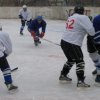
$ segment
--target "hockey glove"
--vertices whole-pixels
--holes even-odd
[[[27,27],[30,23],[30,21],[27,21],[26,23]]]
[[[4,57],[6,58],[8,56],[4,51]]]
[[[23,16],[21,15],[18,16],[20,17],[18,18],[23,19]]]
[[[41,32],[40,37],[41,38],[43,38],[45,33],[43,32]]]

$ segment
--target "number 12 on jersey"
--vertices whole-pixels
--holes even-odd
[[[66,28],[69,29],[73,29],[74,27],[75,20],[74,19],[70,19],[68,20],[67,20],[66,24]]]

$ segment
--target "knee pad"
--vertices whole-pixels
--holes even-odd
[[[76,64],[77,65],[76,68],[76,73],[78,80],[79,82],[79,80],[83,80],[84,78],[84,71],[85,63],[84,62],[81,62]]]
[[[100,70],[100,54],[99,56],[98,52],[94,52],[96,53],[91,53],[89,54],[91,58],[94,63],[95,67]],[[100,72],[99,71],[99,73],[100,73]]]
[[[82,62],[76,63],[76,72],[79,72],[84,71],[85,64],[83,60]]]
[[[66,62],[63,67],[63,68],[61,72],[62,75],[66,76],[68,74],[74,63],[75,62]]]
[[[71,68],[73,66],[74,62],[67,62],[63,65],[66,67]]]

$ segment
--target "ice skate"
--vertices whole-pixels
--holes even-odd
[[[41,44],[41,42],[42,41],[38,40],[38,43]]]
[[[23,35],[22,31],[21,33],[20,31],[20,35]]]
[[[87,84],[83,81],[78,81],[77,86],[77,87],[81,87],[86,88],[91,86]]]
[[[6,84],[7,87],[9,91],[18,89],[18,87],[12,84]]]
[[[34,38],[34,42],[35,46],[38,46],[38,42],[39,38],[37,36]]]
[[[65,82],[69,83],[72,82],[72,79],[67,76],[62,75],[61,74],[59,78],[60,82]]]
[[[95,79],[95,85],[100,87],[100,75],[97,75]]]
[[[36,46],[38,46],[38,41],[34,40],[35,47]]]
[[[38,46],[38,44],[41,44],[41,41],[40,41],[38,36],[37,35],[34,39],[34,42],[35,46]]]

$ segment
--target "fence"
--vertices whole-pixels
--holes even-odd
[[[81,4],[85,6],[100,6],[100,0],[0,0],[0,4],[1,8],[3,6],[23,6],[21,5],[25,4],[29,6],[73,6],[77,4]]]
[[[28,7],[28,9],[30,9],[32,13],[33,18],[34,18],[39,15],[43,15],[44,18],[51,19],[67,19],[67,17],[73,13],[73,8],[75,7],[56,7],[58,6],[54,7],[48,7],[50,6],[46,7]],[[13,19],[14,18],[18,18],[18,14],[21,7],[0,7],[0,11],[1,15],[0,13],[0,18],[8,18]],[[98,14],[99,14],[100,10],[100,7],[85,7],[85,14],[89,16],[90,15],[94,16]]]

